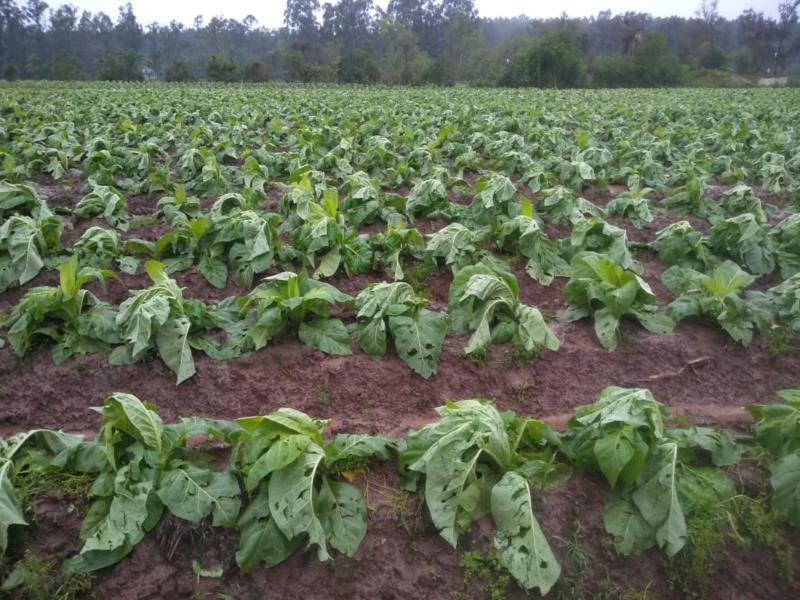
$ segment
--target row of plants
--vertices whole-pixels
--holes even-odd
[[[658,190],[684,185],[697,178],[733,183],[747,181],[773,191],[796,191],[800,167],[791,98],[795,92],[705,90],[627,93],[619,91],[506,91],[499,95],[477,90],[467,99],[454,90],[348,90],[271,87],[255,90],[222,88],[183,90],[162,87],[135,89],[97,85],[56,89],[6,86],[0,92],[0,160],[3,178],[18,182],[44,172],[57,179],[76,174],[135,193],[168,191],[178,182],[202,193],[225,193],[243,182],[251,157],[274,177],[283,178],[303,163],[342,179],[362,170],[389,189],[412,184],[443,165],[455,171],[491,169],[543,188],[561,184],[575,190],[627,181],[632,174],[640,177],[643,184]]]
[[[447,333],[471,334],[464,347],[465,356],[480,358],[494,344],[510,343],[519,355],[534,358],[543,350],[557,351],[561,343],[537,308],[521,302],[518,280],[505,263],[493,258],[458,269],[450,286],[447,312],[427,309],[428,301],[405,282],[371,283],[353,298],[330,284],[312,279],[306,274],[287,271],[268,276],[244,296],[232,296],[212,306],[185,296],[179,285],[165,273],[163,264],[152,260],[145,265],[153,285],[135,292],[117,308],[95,296],[85,285],[97,279],[103,284],[114,272],[80,265],[75,257],[60,264],[60,284],[31,288],[2,321],[6,338],[17,355],[23,356],[45,340],[52,345],[52,359],[57,365],[75,354],[110,351],[110,364],[131,364],[157,354],[175,374],[178,384],[196,374],[193,350],[202,351],[214,359],[225,360],[254,352],[287,335],[295,335],[306,345],[331,355],[350,355],[352,338],[364,352],[377,359],[386,357],[390,341],[397,355],[415,372],[426,379],[436,373]],[[677,297],[666,307],[658,307],[650,286],[638,275],[602,253],[582,252],[573,257],[564,295],[569,307],[558,316],[563,322],[592,317],[597,338],[606,349],[613,350],[620,340],[620,320],[631,317],[653,333],[671,334],[677,320],[699,316],[712,317],[734,339],[744,344],[750,343],[754,328],[769,336],[781,330],[800,331],[800,273],[764,292],[740,293],[754,278],[728,260],[707,274],[676,265],[664,272],[663,279]],[[343,322],[344,310],[353,316],[349,324]]]
[[[225,287],[230,272],[235,283],[249,285],[254,277],[278,264],[312,267],[315,279],[334,275],[341,267],[349,274],[381,265],[402,280],[404,262],[414,258],[449,267],[454,273],[480,262],[498,266],[485,244],[492,242],[499,251],[527,259],[526,272],[545,286],[556,276],[570,276],[565,292],[572,309],[562,316],[567,320],[595,314],[598,337],[608,350],[616,347],[618,319],[629,314],[653,331],[667,333],[676,319],[704,314],[714,317],[735,340],[749,344],[754,325],[767,334],[777,329],[795,329],[797,307],[795,302],[800,249],[797,244],[800,219],[793,213],[770,230],[766,225],[761,202],[743,185],[725,195],[738,200],[728,209],[749,211],[732,218],[720,218],[707,237],[683,220],[661,230],[649,246],[670,268],[663,281],[677,297],[665,315],[656,311],[654,294],[641,278],[624,230],[601,220],[598,207],[565,191],[544,196],[540,204],[551,220],[565,218],[573,221],[571,237],[556,243],[543,232],[542,222],[526,199],[516,200],[516,187],[505,177],[489,174],[478,180],[475,198],[467,208],[451,203],[444,192],[434,209],[444,213],[457,206],[465,223],[455,222],[430,235],[427,244],[415,228],[389,224],[386,233],[356,236],[343,214],[360,214],[373,203],[372,215],[386,214],[387,207],[365,193],[346,200],[341,211],[337,189],[327,187],[324,176],[304,169],[283,199],[278,214],[255,210],[240,193],[221,196],[206,215],[200,209],[200,202],[182,189],[158,202],[158,213],[174,226],[154,243],[130,238],[124,241],[112,230],[92,226],[72,245],[71,254],[81,265],[104,270],[116,264],[121,271],[136,272],[142,255],[160,257],[168,273],[193,265],[216,287]],[[59,252],[60,221],[50,213],[46,203],[29,186],[8,184],[0,192],[9,210],[29,212],[8,217],[0,228],[0,250],[6,241],[4,279],[21,283],[34,277],[48,261],[52,266],[64,258]],[[765,274],[778,263],[786,280],[766,293],[753,294],[753,301],[744,301],[738,293],[754,279],[730,263],[721,263],[715,252],[736,258],[754,273]],[[294,245],[281,243],[279,234],[293,230]],[[631,292],[613,299],[618,288],[627,288]],[[456,319],[456,330],[464,332],[463,319]],[[521,345],[529,353],[535,350],[527,341]],[[404,205],[419,198],[412,191]],[[467,353],[485,350],[485,343]],[[400,217],[394,205],[389,213]],[[712,287],[703,282],[719,281]]]
[[[80,551],[63,563],[69,572],[90,572],[110,566],[125,558],[166,513],[190,522],[237,529],[240,538],[235,561],[243,573],[260,565],[275,566],[299,550],[314,552],[319,561],[356,553],[367,531],[368,515],[361,489],[349,482],[353,472],[367,470],[374,461],[396,461],[399,487],[420,496],[433,527],[453,548],[479,518],[490,514],[495,528],[493,545],[502,564],[522,588],[547,593],[561,577],[560,563],[534,513],[548,492],[563,485],[577,471],[595,473],[606,481],[609,490],[602,521],[618,555],[635,555],[656,546],[670,559],[688,554],[696,557],[696,525],[713,521],[719,530],[744,540],[737,511],[748,506],[773,526],[800,526],[800,390],[781,390],[782,403],[746,406],[755,421],[750,435],[735,438],[716,427],[670,427],[668,410],[648,390],[608,387],[600,393],[595,403],[577,409],[561,434],[539,420],[499,411],[485,400],[452,401],[437,409],[438,419],[398,440],[359,434],[324,435],[330,423],[285,407],[266,415],[228,421],[190,417],[165,425],[152,405],[123,392],[110,395],[101,406],[102,424],[94,438],[47,430],[32,430],[0,440],[0,553],[14,548],[16,536],[28,522],[18,492],[40,477],[68,474],[89,477],[89,506],[80,531]],[[755,491],[769,496],[768,509],[760,509],[759,498],[737,484],[736,469],[745,462],[769,473],[769,488]],[[12,569],[2,586],[9,591],[20,581]],[[703,560],[710,560],[715,548],[704,548]],[[212,440],[217,454],[202,450]],[[220,446],[226,448],[227,461],[219,460]]]
[[[579,250],[605,251],[626,268],[634,265],[626,232],[602,219],[607,215],[628,217],[636,227],[654,220],[647,189],[632,188],[619,194],[603,209],[561,187],[541,190],[536,206],[518,193],[516,185],[505,176],[487,172],[476,181],[474,195],[468,207],[451,201],[447,188],[467,185],[442,171],[439,178],[421,180],[406,196],[380,193],[376,182],[361,172],[350,177],[341,189],[330,186],[325,174],[304,166],[291,175],[276,213],[263,211],[265,179],[261,179],[256,190],[224,194],[205,212],[198,197],[188,196],[184,186],[159,200],[151,217],[171,227],[155,241],[147,241],[95,226],[85,231],[72,248],[93,266],[110,267],[115,260],[119,269],[135,273],[141,255],[164,261],[171,272],[195,265],[213,287],[225,288],[230,274],[237,285],[249,285],[254,275],[265,271],[275,264],[300,264],[314,270],[315,278],[329,277],[341,270],[348,275],[384,267],[397,279],[403,279],[402,258],[428,258],[455,269],[483,255],[486,245],[528,258],[527,271],[535,280],[546,285],[568,272],[566,262]],[[698,233],[686,220],[660,231],[652,246],[667,264],[682,262],[699,269],[713,265],[716,255],[730,258],[755,275],[768,275],[778,268],[784,280],[800,271],[800,249],[797,242],[800,217],[793,212],[771,227],[768,219],[776,207],[762,203],[749,187],[740,184],[724,193],[719,201],[704,197],[697,200],[707,208],[699,210],[691,201],[676,203],[682,191],[662,202],[670,211],[682,214],[700,213],[713,223],[708,236]],[[31,186],[0,182],[0,290],[27,282],[60,253],[63,225]],[[114,188],[90,181],[91,191],[70,211],[73,219],[103,216],[109,226],[125,232],[130,223],[125,196]],[[433,234],[426,245],[412,222],[418,218],[445,218],[453,222]],[[572,231],[567,239],[553,240],[543,231],[543,216],[554,226],[568,220]],[[359,234],[359,226],[386,221],[386,233]]]

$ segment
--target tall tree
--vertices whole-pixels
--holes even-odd
[[[320,4],[319,0],[287,0],[286,7],[284,14],[284,23],[287,29],[296,34],[298,38],[304,41],[315,39],[318,25],[317,14],[320,8]]]
[[[119,8],[117,24],[114,29],[114,34],[117,47],[131,50],[138,53],[141,50],[143,38],[143,31],[135,16],[131,3],[129,2]]]
[[[783,72],[789,52],[793,51],[793,46],[789,43],[791,39],[793,31],[798,22],[797,8],[800,4],[800,0],[795,0],[791,2],[784,1],[780,3],[778,7],[779,15],[779,20],[775,29],[776,46],[774,54],[773,72],[777,75]]]

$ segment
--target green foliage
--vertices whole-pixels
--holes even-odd
[[[409,194],[406,203],[406,214],[412,219],[416,216],[422,216],[426,218],[448,218],[452,213],[453,209],[446,189],[443,183],[438,179],[433,178],[419,181],[414,185]]]
[[[176,187],[172,196],[165,196],[159,199],[156,205],[157,211],[157,216],[163,217],[166,222],[174,226],[193,218],[200,216],[202,205],[199,199],[194,196],[187,196],[185,185],[180,185]]]
[[[165,71],[164,76],[165,80],[169,82],[188,82],[194,80],[192,66],[188,61],[182,60],[177,60],[172,62],[171,62]]]
[[[517,252],[528,259],[526,266],[526,272],[535,280],[543,285],[550,285],[555,277],[564,277],[569,276],[569,265],[562,257],[559,247],[542,229],[539,221],[531,216],[523,214],[503,223],[499,236],[498,246],[503,249],[516,248]]]
[[[92,576],[88,574],[68,573],[61,572],[56,561],[48,561],[31,552],[26,552],[25,556],[16,563],[13,570],[6,578],[0,587],[0,591],[15,592],[21,596],[33,600],[48,600],[52,598],[58,598],[62,600],[77,600],[91,592],[93,581]]]
[[[768,215],[759,198],[755,195],[750,187],[746,185],[741,184],[733,187],[722,194],[720,204],[723,214],[730,217],[737,216],[746,213],[751,214],[757,223],[761,225],[768,223]]]
[[[0,181],[0,225],[11,215],[20,215],[30,217],[38,221],[51,216],[52,214],[46,202],[37,193],[32,186],[21,184],[15,184],[4,181]]]
[[[424,254],[438,264],[442,260],[454,273],[463,267],[473,264],[483,254],[478,248],[485,234],[468,227],[460,223],[452,223],[430,235]]]
[[[181,289],[174,280],[165,275],[163,264],[150,260],[146,265],[146,270],[153,283],[151,287],[136,292],[121,304],[116,319],[117,332],[122,342],[110,355],[110,364],[129,364],[139,361],[151,352],[156,351],[165,364],[174,372],[178,384],[196,374],[191,348],[194,310],[199,303],[195,301],[184,301]]]
[[[655,86],[667,86],[679,84],[683,77],[683,71],[680,63],[676,57],[668,52],[666,39],[660,32],[649,32],[644,36],[642,44],[635,54],[633,60],[637,78],[637,85],[646,87]]]
[[[748,299],[757,310],[774,316],[780,324],[795,332],[800,331],[800,273],[786,280],[780,284],[769,289],[765,292],[753,292],[749,294]]]
[[[372,284],[356,296],[355,305],[357,322],[355,331],[359,346],[367,353],[376,358],[382,358],[386,355],[388,337],[390,333],[399,357],[413,370],[426,379],[436,373],[449,323],[447,314],[426,310],[427,300],[416,295],[410,285],[400,282]]]
[[[289,409],[281,409],[266,416],[239,419],[238,423],[244,430],[241,469],[246,489],[251,497],[249,505],[239,518],[238,525],[241,535],[236,562],[246,572],[262,562],[271,567],[288,558],[304,541],[316,547],[319,561],[330,560],[332,549],[352,557],[367,531],[366,506],[358,488],[341,479],[339,473],[356,463],[363,463],[373,458],[388,459],[393,445],[383,438],[361,435],[338,434],[332,442],[325,443],[322,433],[330,422],[311,419],[303,413]]]
[[[564,439],[567,450],[578,464],[599,469],[616,489],[605,507],[603,520],[606,529],[613,537],[617,552],[624,555],[636,554],[654,546],[662,548],[668,557],[675,556],[687,544],[688,532],[687,524],[697,514],[703,516],[710,508],[731,499],[735,493],[733,482],[721,471],[703,465],[702,453],[708,453],[715,466],[735,464],[739,460],[740,452],[727,434],[712,429],[668,430],[664,427],[665,409],[647,390],[610,387],[602,391],[596,403],[579,409],[569,423]]]
[[[122,193],[110,186],[100,185],[95,183],[92,187],[92,191],[83,197],[76,205],[72,213],[74,218],[81,219],[102,216],[110,226],[115,227],[123,231],[127,231],[129,224],[129,217],[127,209],[127,200]]]
[[[754,277],[745,272],[732,261],[725,261],[709,274],[704,274],[689,268],[674,266],[663,273],[662,278],[663,283],[676,297],[669,305],[668,312],[675,321],[694,316],[706,315],[715,318],[719,324],[735,341],[747,346],[752,341],[752,330],[757,318],[753,308],[739,293],[754,281]]]
[[[115,261],[118,265],[119,269],[130,274],[134,274],[138,268],[139,261],[134,257],[125,255],[125,246],[116,231],[99,227],[89,227],[72,246],[72,253],[77,259],[79,265],[102,269],[110,267]]]
[[[771,508],[779,520],[794,526],[800,526],[800,389],[786,389],[777,393],[785,404],[764,405],[752,404],[745,407],[757,420],[753,428],[753,437],[770,455],[772,460],[769,465],[770,481],[772,488]]]
[[[467,551],[462,554],[459,562],[464,572],[464,582],[467,589],[474,581],[482,584],[482,590],[489,600],[503,600],[508,597],[511,578],[509,571],[503,564],[502,560],[497,554],[485,555],[479,552]]]
[[[758,544],[772,555],[779,576],[791,577],[791,551],[777,526],[782,522],[798,525],[797,471],[800,448],[800,395],[796,389],[779,392],[786,404],[747,406],[756,419],[749,445],[754,452],[768,455],[773,492],[767,513],[764,498],[740,494],[724,469],[739,464],[745,449],[722,430],[709,427],[667,428],[667,411],[646,389],[604,388],[595,403],[578,408],[560,436],[541,421],[499,412],[487,400],[452,401],[437,409],[439,419],[409,434],[398,444],[382,437],[342,433],[327,441],[323,433],[331,423],[285,407],[264,416],[242,418],[234,422],[189,417],[166,425],[152,406],[128,394],[114,393],[103,402],[101,428],[91,441],[59,432],[38,429],[0,439],[0,553],[8,550],[9,530],[27,525],[18,495],[52,478],[78,477],[91,502],[81,530],[80,552],[66,562],[66,573],[53,579],[51,566],[29,557],[17,563],[3,584],[3,590],[24,590],[31,596],[56,592],[66,598],[84,592],[92,579],[82,575],[114,564],[129,554],[167,511],[180,520],[239,530],[237,563],[244,573],[262,564],[275,567],[303,546],[315,548],[318,560],[329,560],[335,551],[352,557],[365,535],[368,511],[360,490],[347,481],[374,460],[389,460],[397,448],[402,489],[420,494],[435,527],[451,546],[480,518],[491,515],[495,526],[494,551],[484,559],[473,552],[462,555],[466,577],[483,579],[487,593],[502,594],[511,576],[522,588],[547,593],[560,577],[561,568],[531,508],[547,491],[564,483],[575,469],[598,472],[613,488],[602,519],[619,555],[637,554],[657,545],[667,554],[666,577],[673,590],[683,593],[699,584],[716,563],[727,539],[745,548]],[[231,449],[226,468],[202,448]],[[589,557],[563,545],[581,570]],[[199,576],[216,571],[193,567]]]
[[[208,59],[206,65],[206,71],[207,77],[210,81],[221,82],[231,82],[236,80],[238,76],[238,70],[236,65],[230,57],[226,56],[213,54]]]
[[[776,261],[783,279],[789,279],[800,272],[800,214],[794,214],[785,218],[774,227],[771,233],[775,244],[775,249]]]
[[[678,187],[675,194],[661,201],[661,203],[669,212],[677,214],[683,214],[690,213],[698,217],[706,219],[710,221],[715,221],[722,217],[722,211],[719,205],[711,198],[704,196],[705,184],[699,177],[693,177],[687,181],[684,185]]]
[[[574,196],[570,190],[562,186],[543,190],[541,195],[542,199],[539,205],[539,210],[548,215],[552,222],[557,225],[566,220],[574,225],[584,221],[586,216],[599,217],[603,212],[594,205],[583,198]]]
[[[646,195],[654,190],[645,187],[641,189],[634,189],[622,192],[615,197],[606,207],[609,215],[627,217],[636,228],[640,229],[644,227],[655,218]]]
[[[450,287],[448,299],[449,309],[452,320],[452,330],[459,333],[474,331],[464,349],[465,355],[482,356],[492,344],[500,344],[511,341],[515,349],[529,356],[535,356],[543,348],[553,351],[558,351],[560,342],[547,325],[538,309],[521,303],[519,299],[519,285],[515,276],[502,265],[487,263],[479,263],[462,269],[456,274]]]
[[[545,594],[559,577],[561,569],[532,511],[531,487],[546,488],[561,480],[566,470],[558,463],[556,438],[552,431],[540,421],[514,418],[513,413],[500,414],[488,401],[464,400],[438,408],[439,420],[409,434],[399,456],[407,490],[421,489],[433,523],[444,539],[455,547],[459,536],[484,514],[491,514],[496,526],[495,547],[503,564],[519,584],[526,589],[537,588]]]
[[[364,84],[375,83],[380,80],[380,71],[371,54],[365,50],[356,48],[343,53],[339,61],[337,72],[338,81],[345,83],[355,83]]]
[[[680,84],[684,76],[682,65],[676,57],[669,53],[664,36],[658,32],[649,32],[644,37],[640,47],[632,54],[603,54],[597,57],[593,64],[593,83],[602,87],[651,87],[672,86]]]
[[[715,224],[710,231],[710,243],[715,252],[729,256],[741,266],[756,275],[763,275],[771,273],[775,269],[776,261],[774,243],[766,226],[759,223],[752,213],[744,213],[728,219],[724,219]]]
[[[586,82],[586,65],[584,55],[576,32],[561,28],[547,33],[532,43],[527,53],[518,58],[507,67],[500,79],[500,85],[513,87],[527,85],[538,87],[579,87]],[[515,63],[521,61],[520,65]]]
[[[631,316],[638,320],[641,325],[655,333],[668,334],[674,329],[674,323],[666,313],[659,311],[655,304],[656,298],[647,283],[633,272],[627,270],[608,256],[589,252],[577,254],[571,261],[572,274],[564,289],[564,295],[570,307],[560,315],[562,320],[572,321],[590,316],[594,319],[596,337],[609,352],[617,347],[619,340],[619,323],[622,317]]]
[[[295,248],[302,252],[307,265],[315,269],[313,275],[315,279],[332,276],[342,267],[347,275],[363,272],[369,269],[372,263],[372,252],[367,240],[349,226],[339,208],[339,197],[336,188],[326,188],[321,203],[309,202],[306,213],[303,217],[303,223],[295,232],[293,239]]]
[[[8,527],[25,525],[15,494],[11,476],[22,472],[27,478],[58,472],[90,474],[95,480],[88,492],[91,503],[82,524],[80,552],[65,563],[69,585],[90,581],[78,575],[111,566],[129,554],[167,510],[176,518],[196,523],[206,520],[214,527],[238,528],[241,537],[236,559],[242,570],[249,570],[262,562],[274,567],[306,542],[316,545],[318,559],[327,560],[334,549],[351,557],[366,532],[366,507],[359,490],[341,478],[345,471],[364,468],[372,459],[389,460],[396,444],[384,438],[357,434],[340,434],[327,443],[322,436],[330,421],[315,420],[298,411],[282,409],[262,417],[249,417],[232,422],[188,417],[175,424],[164,424],[153,406],[129,394],[115,393],[106,399],[101,410],[104,422],[93,441],[84,442],[81,437],[39,429],[0,440],[0,552],[5,551]],[[186,439],[199,437],[236,448],[226,469],[217,470],[208,454],[188,445]],[[30,564],[22,561],[6,581],[6,590],[30,584]]]
[[[650,243],[650,247],[657,252],[660,260],[668,266],[676,266],[703,271],[712,267],[718,262],[711,250],[708,238],[694,229],[688,221],[679,221],[669,225],[658,232],[654,241]]]
[[[45,265],[45,260],[56,253],[60,248],[60,242],[64,224],[59,217],[49,216],[37,221],[30,217],[17,215],[7,218],[0,226],[0,293],[14,286],[22,285],[36,277]]]
[[[480,177],[475,184],[475,194],[467,212],[467,217],[479,225],[489,225],[492,229],[496,228],[498,222],[504,218],[512,218],[520,213],[520,208],[513,200],[516,193],[516,187],[511,180],[504,176],[496,173],[492,173]]]
[[[242,79],[247,82],[265,82],[270,80],[269,72],[266,64],[260,60],[256,59],[250,59],[242,66]]]
[[[99,79],[113,81],[141,81],[143,78],[141,70],[141,66],[142,56],[133,50],[127,48],[123,48],[110,53],[98,61],[96,68]]]
[[[612,225],[597,216],[589,219],[581,219],[574,225],[569,239],[562,241],[563,250],[566,256],[573,257],[582,252],[602,253],[612,260],[618,262],[624,269],[635,269],[637,265],[629,249],[627,234],[624,229]]]
[[[277,243],[276,227],[278,220],[277,215],[246,210],[235,210],[228,214],[215,214],[188,219],[181,212],[173,217],[176,225],[155,242],[154,251],[155,257],[163,261],[169,271],[182,270],[196,263],[198,270],[212,286],[226,288],[229,272],[237,285],[250,285],[254,276],[269,269],[273,264]],[[180,208],[187,210],[189,201],[184,201]],[[166,205],[165,210],[176,211],[174,207]]]
[[[60,287],[38,287],[30,289],[13,308],[3,325],[7,332],[7,339],[17,355],[24,356],[38,337],[44,337],[52,339],[52,357],[55,364],[59,364],[74,354],[105,351],[119,341],[116,331],[114,310],[107,304],[101,301],[83,287],[94,279],[102,282],[109,277],[115,277],[114,273],[90,267],[78,268],[78,260],[74,258],[60,265]]]
[[[350,340],[342,320],[329,317],[329,308],[340,302],[347,302],[352,299],[331,285],[309,279],[306,273],[283,272],[268,277],[248,294],[229,303],[233,317],[222,324],[230,336],[221,351],[221,357],[235,356],[265,347],[269,341],[285,332],[296,330],[301,341],[307,345],[329,354],[340,355],[350,354]]]
[[[424,249],[424,240],[422,235],[416,228],[405,228],[389,224],[386,231],[373,236],[371,240],[374,253],[374,263],[389,270],[396,281],[405,279],[406,275],[403,269],[403,258],[408,257],[414,257],[421,256]]]
[[[635,87],[637,83],[637,71],[632,57],[626,54],[610,53],[608,54],[601,54],[596,57],[592,64],[592,82],[595,86],[607,88],[628,87]]]

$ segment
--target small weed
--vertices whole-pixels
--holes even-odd
[[[425,280],[437,273],[437,269],[436,265],[426,261],[415,261],[414,264],[404,270],[404,279],[412,288],[416,294],[429,300],[433,298],[433,295]]]
[[[330,389],[326,386],[319,386],[314,392],[313,396],[315,404],[319,406],[328,406],[330,403]]]
[[[134,231],[146,227],[154,225],[158,223],[158,218],[153,214],[149,215],[141,215],[135,216],[130,219],[129,230]]]
[[[512,581],[510,573],[502,563],[500,557],[493,553],[489,554],[473,551],[463,552],[460,560],[460,564],[464,571],[464,582],[465,588],[474,582],[478,582],[483,592],[489,600],[505,600],[508,596],[508,589]]]
[[[56,568],[57,562],[53,560],[48,561],[30,552],[15,564],[13,571],[6,577],[2,585],[2,591],[16,591],[19,597],[35,600],[47,600],[54,598],[61,600],[73,600],[83,596],[92,589],[93,581],[93,575],[82,573],[63,573]]]
[[[751,548],[757,544],[771,552],[776,573],[782,578],[788,580],[792,579],[792,567],[793,561],[791,549],[780,534],[775,517],[767,509],[767,499],[738,495],[725,502],[706,508],[687,522],[687,544],[679,554],[665,562],[664,569],[667,583],[671,589],[686,598],[704,598],[702,581],[713,573],[718,562],[725,554],[723,550],[728,539],[742,548]]]
[[[390,512],[392,518],[398,520],[409,535],[413,536],[422,532],[424,528],[422,516],[423,514],[423,505],[418,496],[404,490],[397,490],[396,493],[389,496]]]
[[[670,419],[672,423],[675,427],[680,428],[690,428],[696,425],[691,419],[691,418],[684,413],[675,410],[670,413]]]
[[[20,481],[18,488],[24,492],[25,496],[33,498],[49,492],[54,492],[65,496],[76,497],[86,497],[93,480],[88,475],[71,473],[55,470],[46,470],[28,474],[21,474]]]
[[[435,400],[429,397],[425,396],[419,396],[416,400],[416,407],[422,410],[427,409],[436,404]]]
[[[800,349],[795,342],[795,333],[790,327],[784,326],[779,326],[772,329],[768,336],[769,344],[769,354],[771,357],[788,356],[795,356],[800,354]]]
[[[569,575],[562,575],[553,589],[553,598],[560,599],[586,597],[587,593],[586,586],[587,570],[591,563],[591,558],[584,549],[581,543],[581,539],[587,531],[577,518],[573,515],[572,524],[572,535],[568,538],[557,537],[557,541],[563,552],[571,561],[573,566],[573,572]]]

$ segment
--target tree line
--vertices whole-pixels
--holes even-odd
[[[448,85],[461,82],[482,85],[558,87],[674,85],[716,77],[776,76],[800,72],[800,31],[797,0],[780,3],[778,19],[749,8],[735,19],[720,18],[717,0],[702,0],[694,17],[654,17],[646,13],[603,11],[592,17],[543,19],[479,17],[472,0],[390,0],[385,10],[368,0],[340,0],[323,4],[318,0],[287,0],[283,28],[263,28],[251,14],[240,21],[216,16],[207,22],[198,15],[190,27],[178,22],[140,24],[130,3],[120,6],[115,20],[103,12],[93,14],[68,4],[52,7],[42,0],[0,0],[0,74],[3,78],[142,80],[285,81]]]

